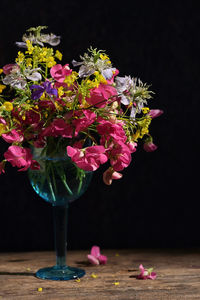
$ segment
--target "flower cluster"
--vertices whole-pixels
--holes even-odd
[[[118,179],[122,177],[121,171],[130,165],[132,154],[136,151],[138,140],[143,140],[145,151],[154,151],[156,147],[149,132],[149,127],[153,118],[158,116],[163,112],[158,109],[149,109],[148,100],[152,98],[153,92],[149,90],[149,86],[142,83],[139,79],[128,76],[118,76],[119,70],[114,67],[105,51],[89,48],[87,53],[80,57],[80,62],[72,60],[72,66],[68,64],[61,64],[62,54],[59,50],[54,50],[51,46],[57,46],[60,41],[60,37],[53,34],[44,34],[40,32],[47,27],[39,26],[35,28],[30,28],[17,45],[22,48],[18,53],[14,63],[4,65],[0,71],[0,134],[3,140],[10,144],[0,164],[0,173],[5,172],[5,166],[7,162],[23,171],[29,169],[39,169],[40,165],[32,156],[29,145],[38,148],[47,148],[52,140],[58,141],[63,140],[67,141],[66,152],[73,162],[80,168],[87,171],[96,171],[102,164],[109,163],[108,168],[103,175],[103,179],[106,184],[111,184],[113,179]],[[90,140],[89,145],[86,141]]]

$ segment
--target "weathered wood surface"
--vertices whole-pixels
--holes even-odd
[[[11,299],[27,300],[38,299],[62,299],[73,300],[77,299],[82,300],[98,299],[102,300],[106,299],[125,300],[131,299],[138,300],[142,299],[147,300],[163,300],[167,299],[172,300],[180,299],[185,300],[196,299],[200,300],[200,252],[197,250],[180,251],[176,250],[142,250],[102,250],[102,254],[108,255],[108,261],[107,265],[94,266],[87,263],[87,251],[69,251],[67,260],[68,265],[81,267],[86,270],[86,275],[78,281],[50,281],[38,279],[33,275],[38,268],[54,265],[55,255],[53,252],[13,253],[0,253],[0,299],[4,300]],[[139,274],[138,267],[142,263],[146,268],[153,267],[157,274],[157,280],[139,280],[134,277]],[[98,276],[95,279],[91,276],[93,273]],[[41,287],[43,291],[38,291]]]

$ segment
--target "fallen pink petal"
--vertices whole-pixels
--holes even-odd
[[[94,265],[99,265],[100,263],[98,259],[92,255],[88,254],[90,255],[87,255],[87,257],[90,263]]]
[[[96,265],[102,264],[106,264],[107,262],[107,256],[103,255],[101,255],[100,251],[100,247],[98,246],[93,246],[91,249],[90,255],[89,253],[87,256],[87,257],[90,263]]]
[[[140,270],[140,274],[135,278],[144,280],[149,279],[153,280],[156,279],[157,275],[154,271],[153,273],[153,268],[145,269],[142,264],[140,264],[139,269]]]

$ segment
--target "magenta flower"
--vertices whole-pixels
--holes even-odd
[[[13,167],[17,166],[15,167],[21,168],[20,170],[18,171],[26,171],[29,167],[32,169],[39,169],[40,166],[39,165],[35,160],[32,160],[32,156],[31,151],[29,148],[23,148],[19,146],[11,145],[8,149],[4,154],[5,159],[9,162],[10,162]],[[20,167],[24,167],[22,168]]]
[[[101,255],[100,250],[101,249],[97,246],[93,246],[91,249],[91,253],[87,255],[87,257],[90,263],[96,265],[102,264],[106,264],[107,262],[107,256]]]
[[[24,138],[23,134],[19,132],[14,129],[12,130],[8,133],[2,134],[2,137],[6,142],[11,143],[17,142],[21,142],[25,139]]]
[[[73,133],[73,129],[71,125],[66,123],[63,119],[55,119],[50,125],[43,130],[42,135],[43,136],[52,136],[56,137],[61,136],[67,138],[72,138]]]
[[[146,152],[152,152],[156,150],[157,148],[157,147],[152,141],[148,141],[144,143],[143,148]]]
[[[157,109],[154,109],[150,110],[150,112],[148,114],[152,119],[157,117],[163,114],[163,110]]]
[[[51,75],[57,82],[62,83],[63,83],[66,77],[67,76],[71,74],[72,72],[73,71],[69,68],[69,64],[65,64],[63,67],[61,64],[58,64],[54,66],[50,69],[50,73]]]
[[[94,171],[99,168],[100,164],[104,164],[108,159],[105,148],[102,146],[95,145],[97,146],[91,146],[84,149],[74,148],[76,147],[67,146],[67,153],[70,158],[71,156],[72,161],[74,161],[78,167],[84,170],[89,171]]]
[[[81,131],[89,127],[96,119],[96,114],[93,112],[89,110],[84,110],[82,111],[83,112],[79,111],[74,114],[75,119],[72,122],[72,123],[75,127],[75,137]]]
[[[136,151],[137,143],[133,142],[127,142],[126,144],[129,148],[132,154],[133,153]]]
[[[111,165],[115,171],[121,171],[129,165],[131,161],[131,151],[129,147],[127,145],[120,141],[121,142],[116,143],[114,147],[110,151],[109,153],[110,157],[110,161]]]
[[[122,178],[123,175],[121,173],[114,171],[112,167],[108,168],[103,174],[103,180],[106,185],[110,185],[112,184],[112,180],[114,179],[118,179]]]
[[[124,143],[127,139],[127,137],[123,128],[123,124],[121,123],[114,123],[108,120],[101,119],[103,120],[99,120],[99,125],[97,126],[97,130],[100,135],[102,136],[101,139],[101,144],[107,144],[111,138],[117,141],[118,142],[120,141]]]
[[[153,268],[145,269],[142,264],[139,267],[139,269],[141,273],[135,278],[140,279],[146,280],[147,279],[152,279],[152,280],[156,279],[157,275],[154,271],[153,273]]]
[[[86,98],[86,99],[88,103],[97,107],[102,108],[106,106],[108,99],[112,97],[117,95],[117,91],[116,90],[113,86],[102,84],[101,83],[98,87],[94,88],[90,91],[90,97]]]

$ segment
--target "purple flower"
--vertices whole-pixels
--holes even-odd
[[[33,100],[39,99],[42,95],[44,91],[48,92],[46,93],[50,95],[55,95],[57,98],[58,94],[57,89],[53,88],[52,89],[51,82],[47,81],[43,83],[41,84],[43,85],[34,85],[30,86],[30,88],[32,91],[32,96],[31,96]]]

